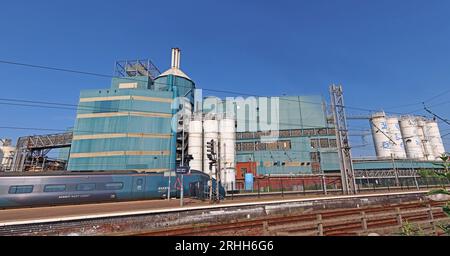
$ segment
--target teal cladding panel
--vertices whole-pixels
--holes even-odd
[[[145,138],[123,137],[121,138],[91,139],[74,140],[72,144],[71,153],[86,153],[116,151],[168,151],[172,154],[167,156],[157,155],[158,156],[146,155],[138,156],[133,155],[98,157],[92,157],[70,158],[68,170],[109,170],[132,169],[167,169],[175,167],[174,141],[170,138]],[[114,78],[112,82],[112,89],[88,90],[80,92],[80,98],[102,97],[102,100],[89,102],[80,102],[77,114],[123,112],[138,112],[172,114],[174,111],[171,103],[157,100],[151,101],[135,99],[131,100],[123,99],[118,100],[105,98],[103,97],[126,96],[140,96],[156,98],[173,99],[173,92],[149,90],[145,79],[138,82],[138,89],[118,89],[118,84],[122,82],[130,83],[129,79]],[[172,118],[166,117],[127,116],[79,118],[75,121],[74,136],[81,135],[95,135],[121,133],[165,134],[174,137],[171,126]]]
[[[142,89],[150,89],[152,84],[153,84],[152,79],[146,76],[137,76],[135,77],[126,77],[120,78],[122,77],[116,77],[112,78],[111,87],[113,89],[119,89],[119,85],[122,83],[137,83],[137,88]]]
[[[330,151],[320,150],[321,163],[321,167],[323,171],[336,171],[340,170],[339,157],[337,150],[335,151]]]
[[[70,170],[114,170],[137,169],[167,169],[169,165],[170,161],[170,156],[111,156],[107,157],[78,158],[70,158]]]
[[[75,140],[72,147],[72,153],[93,152],[116,151],[161,151],[170,150],[170,139],[152,138],[140,138],[124,137],[122,138],[98,139],[93,139]]]
[[[272,122],[278,121],[278,130],[297,129],[320,128],[329,126],[326,121],[326,114],[324,108],[322,96],[284,96],[282,97],[249,97],[241,99],[240,103],[235,103],[232,98],[227,101],[225,101],[211,97],[204,100],[203,112],[210,112],[225,113],[227,110],[232,112],[237,118],[237,132],[257,131],[262,131],[273,130]],[[267,122],[270,125],[265,125],[259,121]],[[232,106],[227,106],[227,104],[235,104]],[[239,105],[239,111],[235,105]]]
[[[74,135],[88,134],[111,133],[163,133],[168,134],[171,130],[171,119],[169,118],[150,117],[132,116],[120,116],[118,117],[87,118],[77,119],[76,124],[74,131]]]
[[[88,90],[84,90],[80,92],[80,98],[102,97],[115,96],[124,96],[128,95],[145,96],[151,97],[166,98],[171,99],[172,97],[172,92],[168,91],[155,91],[144,89],[90,89]]]

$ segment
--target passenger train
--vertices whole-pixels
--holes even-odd
[[[140,173],[132,171],[116,171],[74,172],[66,172],[7,174],[7,173],[0,175],[0,208],[6,208],[36,206],[71,204],[78,204],[98,202],[128,201],[133,200],[156,199],[167,198],[169,177],[164,175],[164,173]],[[200,171],[192,170],[190,174],[184,175],[183,182],[184,196],[189,197],[206,198],[210,176]],[[177,176],[171,176],[171,197],[177,197],[180,193],[181,185]],[[220,197],[224,198],[225,192],[223,187],[219,186]],[[215,191],[216,183],[213,179],[213,191]]]

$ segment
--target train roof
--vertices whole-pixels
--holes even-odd
[[[134,171],[130,170],[109,170],[107,171],[56,171],[34,172],[0,172],[0,177],[21,176],[57,176],[78,175],[111,175],[138,174],[143,172]]]
[[[163,172],[143,172],[132,170],[109,170],[101,171],[95,170],[97,171],[56,171],[34,172],[0,172],[0,177],[31,176],[58,176],[79,175],[119,175],[142,174],[157,174]],[[194,173],[202,172],[197,170],[190,170]]]

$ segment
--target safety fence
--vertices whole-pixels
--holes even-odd
[[[248,195],[260,196],[269,195],[278,195],[283,196],[289,194],[322,194],[326,195],[331,194],[344,194],[341,183],[340,177],[334,176],[325,176],[297,177],[271,177],[255,178],[252,184],[246,184],[244,180],[238,181],[231,186],[236,188],[226,193],[228,197]],[[356,187],[359,192],[372,191],[394,191],[411,190],[430,189],[442,187],[449,187],[450,183],[448,179],[437,177],[403,177],[399,178],[369,178],[371,179],[360,178],[356,179]]]

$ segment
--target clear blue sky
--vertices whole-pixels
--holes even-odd
[[[415,114],[424,114],[420,104],[391,108],[401,105],[418,103],[443,92],[448,92],[428,104],[444,103],[430,109],[449,119],[450,59],[450,1],[442,0],[422,1],[346,0],[332,1],[312,0],[308,1],[70,1],[5,1],[0,8],[0,59],[108,74],[112,74],[114,61],[119,59],[149,58],[163,71],[170,66],[170,47],[180,47],[182,51],[181,67],[200,87],[238,91],[263,95],[302,95],[321,94],[327,97],[329,83],[341,83],[344,87],[346,104],[350,106],[399,112],[418,110]],[[0,98],[12,98],[60,102],[77,104],[80,90],[109,87],[109,79],[0,64]],[[0,126],[14,126],[64,129],[73,126],[75,110],[58,110],[0,105]],[[0,129],[0,137],[10,137],[15,140],[18,136],[44,132]],[[355,122],[354,128],[368,128],[368,122]],[[440,123],[442,134],[450,132],[450,126]],[[367,112],[354,110],[349,114],[367,114]],[[449,135],[444,139],[449,150]]]

